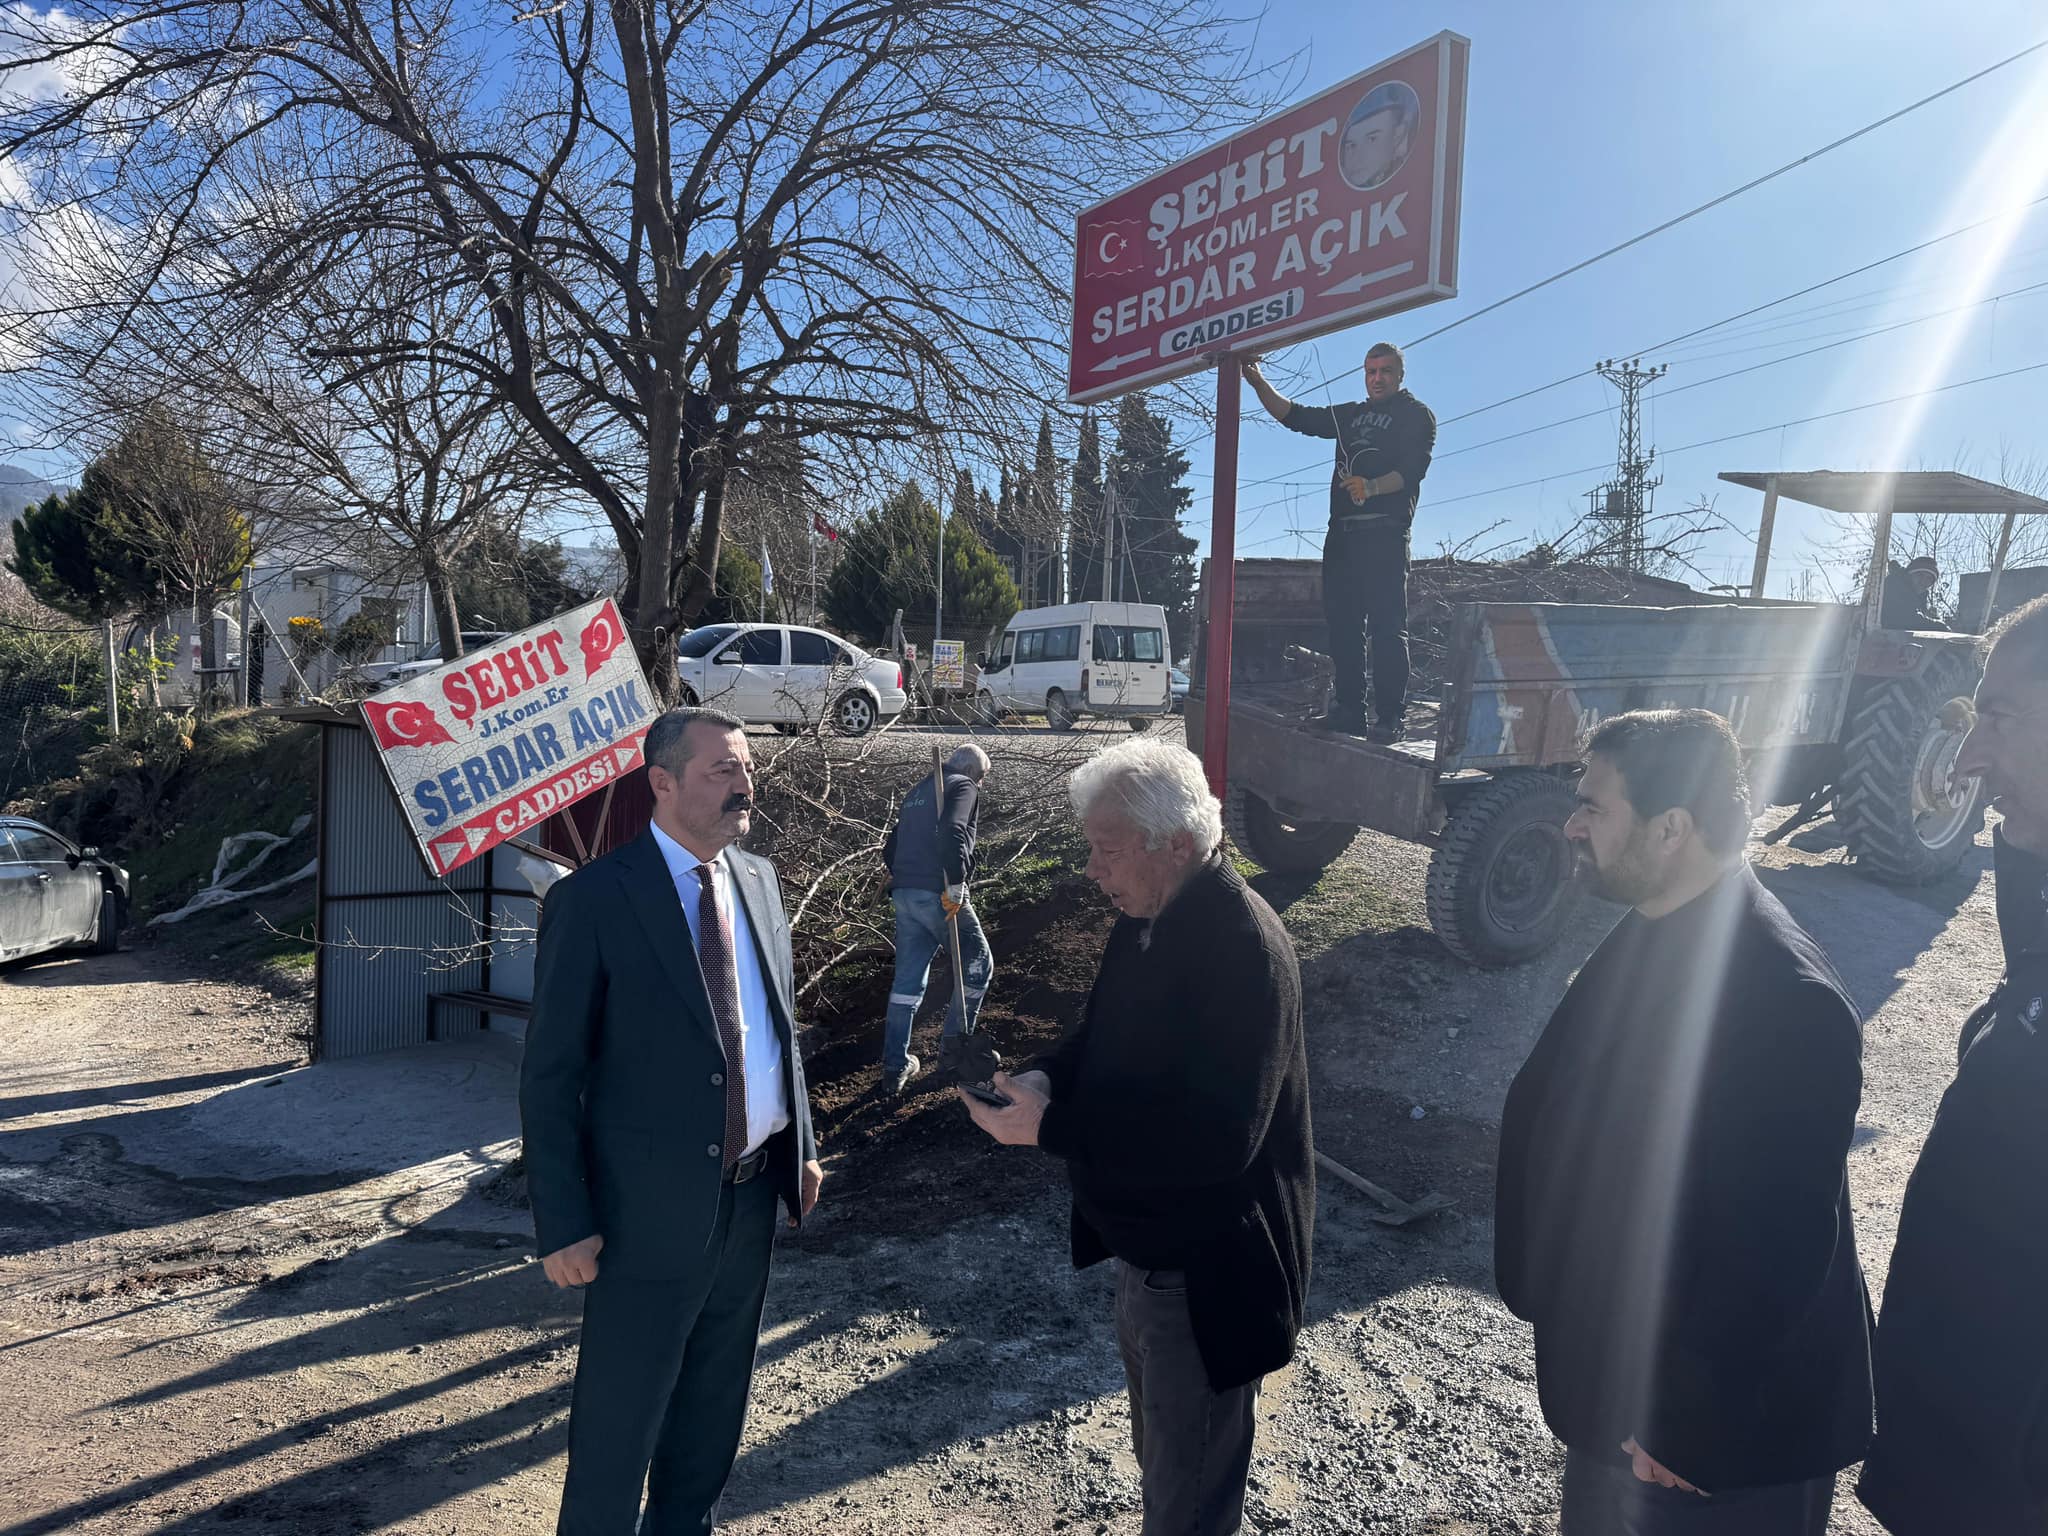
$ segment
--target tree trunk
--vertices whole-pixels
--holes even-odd
[[[637,588],[632,619],[634,645],[648,671],[654,695],[665,702],[675,698],[675,667],[672,651],[674,612],[669,601],[669,573],[675,549],[675,517],[679,483],[679,451],[682,435],[682,403],[673,391],[661,390],[650,404],[648,477],[641,533]]]
[[[217,645],[213,615],[213,594],[195,590],[192,595],[191,616],[198,642],[198,662],[193,680],[195,719],[206,718],[210,690],[214,681],[212,669],[217,665]]]
[[[460,621],[455,605],[451,580],[438,546],[430,540],[420,544],[418,551],[440,646],[441,659],[447,660],[463,654]]]
[[[726,481],[722,457],[704,485],[702,510],[697,518],[693,560],[680,573],[676,584],[676,605],[679,616],[685,622],[694,621],[715,591],[715,578],[722,535],[722,509]]]

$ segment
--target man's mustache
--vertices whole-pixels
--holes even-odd
[[[722,814],[728,814],[738,811],[744,811],[753,809],[753,801],[751,795],[736,793],[727,797],[722,807]]]

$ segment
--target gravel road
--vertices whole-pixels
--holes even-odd
[[[553,1528],[576,1307],[544,1285],[504,1170],[514,1150],[513,1047],[500,1039],[301,1069],[306,1000],[212,977],[201,959],[148,950],[0,969],[0,1340],[13,1408],[0,1428],[0,1534],[281,1531],[536,1534]],[[1375,1225],[1364,1197],[1324,1181],[1309,1329],[1296,1363],[1266,1383],[1250,1511],[1254,1529],[1299,1532],[1537,1532],[1553,1528],[1559,1456],[1537,1414],[1527,1335],[1489,1293],[1493,1129],[1505,1086],[1572,971],[1616,914],[1590,905],[1559,952],[1518,972],[1480,973],[1447,959],[1422,921],[1423,850],[1368,835],[1317,885],[1260,880],[1296,935],[1304,961],[1319,1146],[1407,1196],[1442,1192],[1456,1207],[1407,1230]],[[1036,1155],[987,1146],[937,1092],[876,1118],[852,1081],[867,1051],[845,1040],[830,1112],[837,1145],[820,1217],[780,1248],[747,1442],[728,1498],[726,1529],[744,1536],[855,1532],[1135,1532],[1137,1484],[1109,1319],[1109,1276],[1069,1271],[1057,1173]],[[1843,867],[1823,828],[1758,858],[1766,880],[1830,949],[1868,1014],[1864,1135],[1851,1163],[1865,1265],[1881,1280],[1903,1183],[1951,1068],[1956,1026],[1998,969],[1986,846],[1953,881],[1917,892],[1888,891]],[[1031,933],[1085,975],[1102,916],[1081,909]],[[1035,1029],[1074,1001],[1065,985],[1042,989]],[[1853,1503],[1840,1503],[1834,1531],[1874,1533]]]

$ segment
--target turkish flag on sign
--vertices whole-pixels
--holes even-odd
[[[1135,272],[1143,269],[1151,255],[1142,241],[1142,226],[1136,218],[1087,223],[1081,249],[1085,277],[1103,277]]]
[[[430,706],[421,702],[401,702],[385,704],[367,700],[362,703],[362,709],[380,745],[385,748],[418,747],[433,744],[453,744],[453,739],[440,722]]]
[[[839,537],[838,531],[829,524],[823,517],[822,513],[814,511],[813,518],[813,525],[814,531],[824,536],[830,542],[836,542]]]
[[[613,609],[608,602],[584,628],[578,643],[586,662],[586,681],[594,676],[615,651],[624,643],[625,636]]]

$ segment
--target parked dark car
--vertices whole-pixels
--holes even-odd
[[[101,857],[96,848],[81,848],[48,828],[24,818],[0,818],[0,961],[67,947],[86,947],[99,954],[115,951],[127,915],[130,885],[128,871]]]

